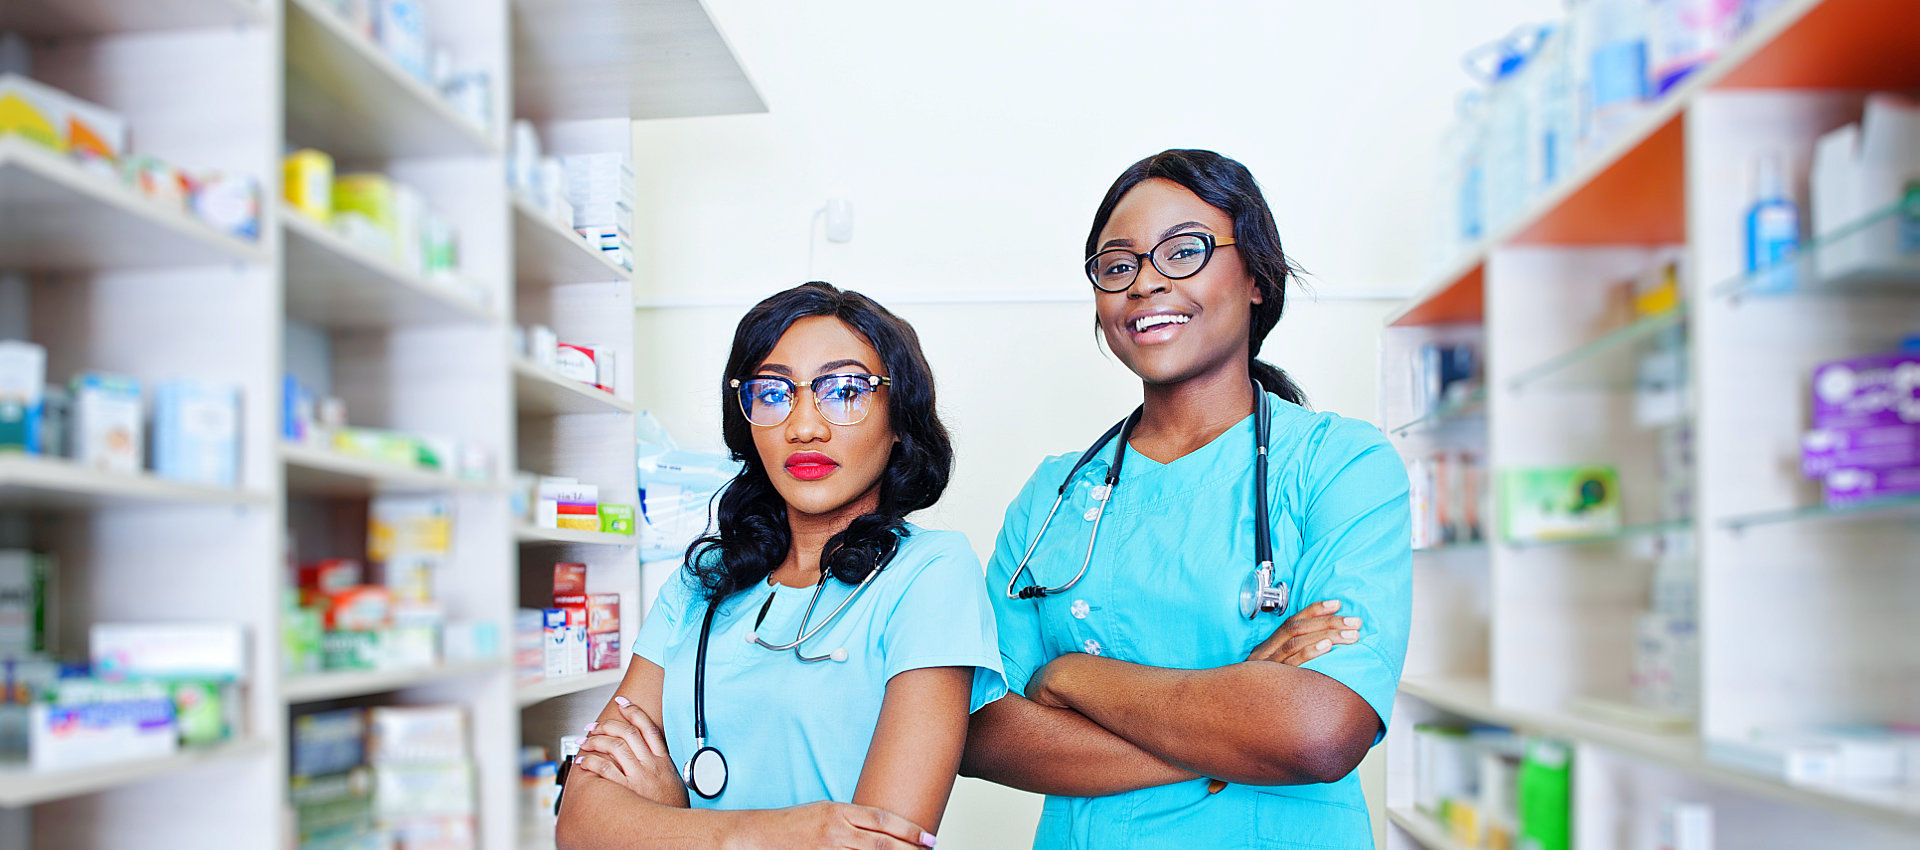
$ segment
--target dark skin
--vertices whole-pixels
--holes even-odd
[[[962,773],[1038,793],[1072,796],[1102,796],[1206,777],[1256,786],[1336,782],[1357,767],[1381,729],[1379,717],[1357,693],[1327,676],[1297,666],[1340,643],[1350,643],[1360,623],[1320,604],[1303,609],[1241,663],[1201,670],[1163,668],[1078,653],[1063,654],[1034,674],[1025,693],[997,701],[972,715]],[[1221,246],[1200,274],[1175,281],[1143,262],[1132,287],[1119,293],[1096,293],[1098,325],[1114,354],[1143,380],[1144,411],[1129,446],[1164,464],[1204,446],[1254,412],[1247,338],[1252,308],[1263,296],[1233,246]],[[1141,253],[1173,233],[1201,232],[1229,241],[1234,233],[1232,218],[1172,181],[1151,178],[1126,193],[1099,237],[1100,248],[1123,247]],[[1180,322],[1142,325],[1141,318],[1176,315]]]

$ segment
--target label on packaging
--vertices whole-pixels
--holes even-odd
[[[568,676],[568,661],[567,657],[568,637],[567,614],[563,609],[554,608],[545,610],[543,617],[543,639],[544,673],[548,679]]]
[[[615,631],[610,633],[588,635],[588,670],[598,671],[619,669],[621,664],[621,635]]]
[[[554,573],[553,592],[556,597],[583,595],[587,593],[587,567],[584,563],[560,562],[555,564]]]

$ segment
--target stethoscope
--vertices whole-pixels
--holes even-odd
[[[682,779],[689,789],[705,799],[714,799],[724,792],[728,779],[728,767],[725,757],[718,748],[707,744],[707,727],[704,714],[704,674],[711,627],[720,599],[716,598],[709,602],[697,644],[694,678],[694,727],[696,750],[682,767]],[[881,571],[878,567],[868,573],[845,599],[820,624],[809,630],[808,624],[829,578],[824,570],[800,622],[797,638],[788,644],[776,645],[761,639],[758,630],[768,614],[776,595],[771,593],[761,608],[752,628],[745,635],[746,641],[776,652],[792,651],[797,659],[804,663],[827,661],[844,662],[849,657],[845,647],[838,647],[821,656],[810,656],[800,650],[801,646],[828,628]]]
[[[1085,576],[1092,559],[1100,525],[1117,485],[1130,436],[1144,409],[1140,408],[1105,432],[1073,465],[1058,489],[1056,499],[1039,530],[1027,548],[1004,591],[1009,599],[1035,599],[1066,592]],[[1098,503],[1085,514],[1093,523],[1083,563],[1074,577],[1059,587],[1044,587],[1036,582],[1016,590],[1020,577],[1028,572],[1028,563],[1063,502],[1079,471],[1118,436],[1114,458],[1102,483],[1092,488],[1091,497]],[[1263,392],[1256,386],[1254,421],[1255,463],[1254,505],[1256,514],[1254,531],[1256,568],[1243,581],[1238,600],[1242,615],[1250,620],[1263,613],[1282,613],[1288,604],[1289,586],[1285,581],[1275,583],[1267,501],[1267,470],[1270,415]]]

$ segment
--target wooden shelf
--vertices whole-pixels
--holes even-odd
[[[575,676],[544,680],[538,683],[519,685],[516,690],[516,700],[522,708],[552,699],[593,689],[618,684],[624,676],[624,670],[606,670]]]
[[[281,445],[280,453],[286,467],[287,489],[294,493],[328,496],[366,496],[382,492],[456,491],[479,492],[498,491],[500,486],[491,482],[469,480],[424,470],[402,467],[306,446]]]
[[[104,35],[117,33],[257,25],[265,20],[264,12],[258,0],[9,0],[0,15],[0,31],[12,31],[32,39]]]
[[[1671,244],[1686,241],[1682,116],[1703,93],[1719,89],[1762,88],[1839,89],[1900,89],[1920,86],[1920,65],[1911,59],[1920,49],[1920,28],[1913,27],[1913,5],[1905,0],[1794,0],[1747,32],[1714,62],[1696,72],[1646,112],[1631,130],[1529,205],[1513,222],[1491,234],[1460,262],[1387,317],[1390,327],[1478,320],[1481,312],[1480,281],[1486,256],[1492,248],[1512,244],[1600,245]]]
[[[635,406],[610,393],[565,377],[550,369],[516,357],[512,366],[515,396],[520,414],[632,413]]]
[[[765,104],[699,0],[651,0],[643,5],[619,0],[512,0],[514,103],[520,115],[539,121],[615,118],[635,120],[767,112]],[[580,80],[596,80],[596,85],[580,85]]]
[[[295,144],[314,147],[339,158],[388,158],[418,156],[478,156],[496,154],[500,148],[493,136],[458,112],[434,89],[407,73],[378,46],[354,31],[321,0],[286,0],[286,19],[288,140]]]
[[[361,328],[416,324],[498,321],[498,314],[481,302],[482,294],[457,282],[430,278],[401,267],[398,263],[353,244],[327,227],[283,205],[280,218],[285,236],[286,306],[288,317],[329,328]]]
[[[282,683],[282,695],[288,705],[384,693],[453,679],[486,676],[504,671],[508,668],[502,660],[489,660],[422,668],[366,671],[343,671],[285,677]]]
[[[272,500],[264,494],[171,481],[148,474],[127,475],[94,470],[66,460],[22,455],[0,455],[0,507],[31,509],[90,509],[125,507],[265,505]]]
[[[46,771],[36,771],[20,764],[0,766],[0,807],[19,807],[99,792],[182,773],[209,765],[261,755],[270,750],[265,741],[244,740],[204,749],[186,750],[164,757]]]
[[[1441,825],[1428,815],[1415,809],[1389,808],[1387,812],[1388,821],[1403,830],[1420,845],[1430,850],[1477,850],[1472,847],[1453,838]]]
[[[229,235],[202,222],[186,210],[143,197],[113,178],[90,172],[68,157],[17,137],[0,138],[0,244],[0,267],[37,271],[90,271],[264,262],[267,256],[258,245]]]
[[[605,532],[592,532],[580,530],[546,528],[519,523],[515,528],[515,537],[518,542],[524,544],[584,544],[618,546],[637,546],[637,536]]]
[[[517,197],[512,202],[514,229],[516,275],[521,283],[549,285],[622,281],[633,281],[633,273],[608,260],[570,228],[554,221],[525,200]]]
[[[1445,711],[1475,721],[1525,730],[1563,739],[1596,745],[1748,794],[1906,829],[1920,828],[1920,789],[1892,787],[1815,787],[1789,784],[1780,778],[1750,772],[1708,760],[1701,739],[1693,734],[1658,733],[1626,728],[1573,714],[1512,708],[1495,705],[1485,680],[1406,678],[1401,682],[1401,692]]]

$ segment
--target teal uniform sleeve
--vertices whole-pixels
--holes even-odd
[[[1382,433],[1366,422],[1336,418],[1316,432],[1294,495],[1303,506],[1302,548],[1292,608],[1325,600],[1340,600],[1342,615],[1363,618],[1358,643],[1339,646],[1301,666],[1336,679],[1367,701],[1379,716],[1383,730],[1388,723],[1405,658],[1411,615],[1411,524],[1408,480],[1403,462]]]
[[[696,600],[691,577],[684,565],[663,583],[652,607],[647,613],[635,638],[634,653],[664,668],[666,664],[666,650],[674,635],[680,634],[688,607]]]
[[[986,593],[992,605],[998,628],[1001,660],[1010,692],[1023,694],[1032,675],[1048,662],[1043,642],[1039,607],[1033,600],[1009,599],[1004,592],[1044,515],[1035,516],[1036,511],[1045,511],[1059,482],[1048,480],[1049,469],[1057,465],[1050,460],[1041,464],[1009,506],[986,573]],[[1030,572],[1022,581],[1023,585],[1033,580]]]
[[[1007,694],[1002,673],[994,617],[980,582],[981,566],[963,535],[956,532],[934,532],[924,561],[898,592],[882,634],[880,650],[886,681],[908,670],[935,667],[973,667],[973,679],[969,713]]]

